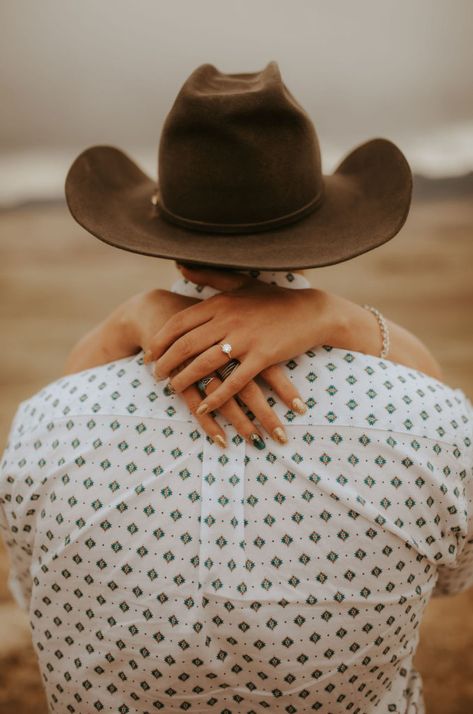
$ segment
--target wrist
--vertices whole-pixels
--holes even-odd
[[[337,348],[372,354],[377,354],[379,350],[379,329],[375,318],[371,313],[361,306],[337,295],[325,293],[324,297],[327,320],[326,339],[325,344]]]
[[[353,349],[354,338],[355,332],[353,328],[353,317],[350,309],[353,304],[338,296],[319,289],[311,289],[312,297],[312,304],[311,308],[312,316],[316,315],[315,327],[314,344],[331,346],[337,348]]]
[[[383,341],[378,318],[366,308],[346,300],[347,305],[345,315],[346,321],[343,338],[347,343],[342,346],[346,349],[376,356],[379,356],[383,347]]]
[[[353,317],[350,303],[341,297],[328,293],[326,294],[327,306],[327,316],[328,320],[327,331],[326,344],[336,348],[350,349],[354,349],[354,340],[355,332],[353,328]]]

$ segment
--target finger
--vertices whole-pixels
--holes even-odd
[[[213,306],[210,298],[184,309],[172,316],[152,338],[145,356],[145,362],[149,362],[159,358],[170,345],[183,335],[197,327],[206,323],[213,317]]]
[[[238,394],[239,397],[253,413],[263,427],[272,437],[277,442],[283,444],[287,443],[287,435],[282,423],[274,410],[269,405],[261,389],[254,381],[250,381]]]
[[[191,412],[197,419],[200,425],[207,435],[218,445],[223,448],[227,446],[225,431],[219,425],[211,414],[197,415],[196,412],[197,408],[201,401],[201,395],[195,384],[187,389],[181,394]]]
[[[210,328],[205,324],[194,329],[178,338],[164,353],[157,361],[154,368],[154,374],[157,379],[162,379],[170,374],[172,370],[183,363],[196,355],[201,355],[208,349],[214,346],[220,339],[223,335],[217,334],[212,335]],[[208,374],[215,368],[211,368],[203,372],[198,378]],[[189,385],[198,379],[190,379],[182,388]],[[222,354],[220,349],[220,355],[225,361],[225,355]]]
[[[260,432],[238,404],[233,398],[219,407],[219,412],[227,421],[231,423],[237,432],[247,441],[258,449],[261,450],[265,448],[265,444]],[[207,395],[211,394],[217,390],[220,383],[219,378],[214,378],[207,384],[206,389]]]
[[[208,411],[212,411],[218,408],[232,397],[238,393],[257,375],[261,368],[257,361],[247,358],[236,368],[226,380],[221,383],[215,391],[204,399],[198,409],[199,414],[203,414]]]
[[[189,386],[191,384],[208,375],[228,362],[228,357],[222,351],[219,345],[214,345],[190,362],[190,364],[181,371],[176,376],[171,379],[171,383],[174,390],[178,393]],[[228,400],[224,399],[221,403]]]
[[[299,414],[303,414],[307,411],[307,407],[303,401],[300,394],[289,379],[282,368],[276,364],[261,371],[260,376],[274,391],[283,402],[291,409]]]
[[[221,291],[229,291],[237,289],[247,284],[253,280],[250,276],[235,272],[222,269],[213,269],[203,268],[187,264],[177,263],[177,267],[185,278],[196,284],[204,286],[210,286]]]
[[[184,360],[181,364],[175,367],[170,373],[171,377],[175,376],[180,372],[193,361],[189,358],[188,360]],[[175,394],[175,391],[171,386],[169,382],[167,386],[169,393]]]

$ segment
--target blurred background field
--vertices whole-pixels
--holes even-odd
[[[308,272],[313,284],[373,305],[420,336],[440,360],[446,382],[473,397],[473,182],[472,3],[468,0],[447,0],[331,2],[311,1],[256,0],[251,5],[203,0],[199,3],[113,0],[42,0],[4,0],[0,4],[0,349],[0,451],[4,444],[17,403],[60,375],[66,355],[76,339],[121,301],[138,290],[170,286],[176,275],[173,263],[125,253],[98,242],[73,222],[62,199],[65,171],[80,150],[95,143],[117,144],[155,176],[157,142],[164,117],[185,77],[200,63],[211,62],[224,72],[257,71],[276,58],[288,87],[311,115],[319,133],[325,172],[329,173],[352,147],[373,136],[386,136],[401,145],[416,174],[413,208],[406,225],[396,238],[383,247],[347,263]],[[417,664],[423,674],[428,714],[470,714],[473,710],[473,591],[430,603],[423,626]],[[0,549],[0,714],[47,714],[40,679],[30,642],[27,617],[18,611],[7,589],[7,559]]]

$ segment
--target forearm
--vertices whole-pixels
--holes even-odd
[[[376,318],[372,313],[361,306],[337,296],[331,296],[334,303],[334,311],[337,315],[333,320],[333,325],[327,343],[333,346],[378,356],[381,352],[382,342],[380,327]],[[441,379],[442,375],[440,366],[428,349],[419,339],[407,330],[394,322],[387,320],[390,336],[390,346],[387,359],[423,372],[437,379]]]
[[[160,329],[171,316],[198,301],[163,290],[157,289],[140,293],[131,297],[114,310],[111,314],[79,340],[73,348],[66,361],[65,374],[74,373],[133,355],[146,348],[153,335]]]
[[[69,374],[84,370],[135,354],[141,349],[132,330],[127,317],[128,313],[128,300],[114,310],[109,316],[80,339],[72,349],[66,361],[64,373]]]

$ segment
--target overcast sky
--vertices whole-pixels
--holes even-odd
[[[271,60],[278,61],[285,83],[313,118],[321,144],[325,170],[330,170],[354,145],[374,136],[384,136],[398,142],[417,169],[442,173],[456,173],[473,168],[473,0],[192,0],[0,0],[0,154],[34,149],[39,156],[62,154],[68,159],[90,144],[110,143],[143,157],[146,167],[153,165],[163,120],[185,78],[201,63],[211,62],[224,72],[252,72],[260,70]]]

